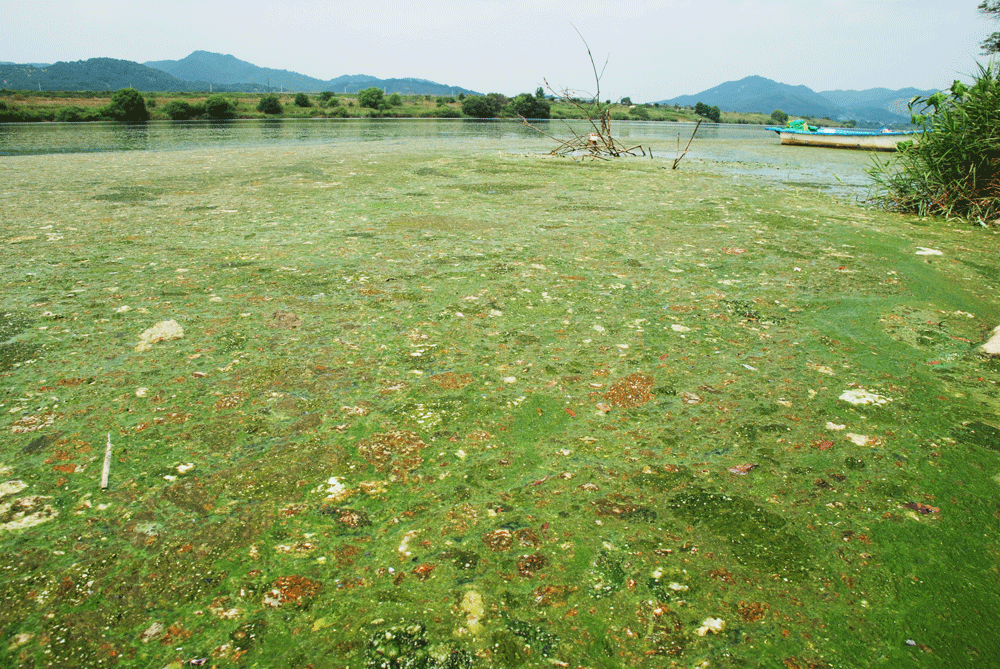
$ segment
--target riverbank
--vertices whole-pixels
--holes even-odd
[[[994,231],[866,211],[807,188],[787,188],[759,178],[638,159],[584,164],[562,159],[361,142],[354,146],[295,146],[2,157],[0,247],[5,293],[0,335],[5,441],[0,521],[2,658],[13,666],[173,666],[206,658],[206,666],[377,666],[391,656],[433,655],[420,666],[788,666],[990,666],[1000,637],[995,512],[1000,366],[975,352],[1000,320],[996,284],[999,237]],[[99,486],[108,435],[113,447],[108,491]]]
[[[462,113],[462,99],[448,96],[400,95],[400,104],[381,111],[360,107],[356,95],[330,93],[329,97],[312,94],[308,95],[309,106],[295,105],[296,93],[277,94],[284,111],[279,117],[290,118],[470,118]],[[0,122],[19,122],[86,121],[101,120],[99,111],[110,103],[111,92],[91,92],[10,91],[4,89],[0,94]],[[612,118],[616,121],[695,122],[699,118],[692,109],[668,107],[650,104],[638,105],[619,105],[611,105]],[[171,120],[166,110],[172,102],[203,106],[211,93],[143,93],[152,120]],[[221,94],[235,104],[236,119],[275,118],[256,110],[262,94],[240,93]],[[733,124],[767,125],[773,122],[770,115],[722,112],[721,122]],[[551,101],[552,119],[585,119],[582,109],[565,102]],[[836,127],[844,124],[828,119],[810,119],[810,123]],[[68,116],[66,110],[75,110]]]

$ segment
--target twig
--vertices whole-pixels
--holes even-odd
[[[702,123],[702,119],[699,119],[694,129],[687,145],[685,148],[684,152],[675,159],[672,169],[677,169],[678,166],[683,157],[685,156],[690,146],[701,123]],[[679,147],[679,141],[678,144]]]
[[[601,71],[597,70],[591,49],[580,31],[571,22],[571,25],[585,45],[595,79],[595,92],[589,95],[589,102],[582,99],[576,91],[566,88],[559,91],[554,89],[547,79],[543,79],[545,86],[555,98],[571,105],[581,112],[592,131],[582,135],[564,122],[572,137],[568,139],[560,139],[531,124],[522,116],[522,123],[560,144],[551,151],[551,155],[569,155],[575,158],[582,154],[581,158],[608,160],[608,157],[635,156],[636,149],[645,157],[646,150],[640,145],[627,148],[615,140],[611,133],[610,105],[602,104],[600,97],[600,81],[606,69],[610,56],[606,61]],[[648,154],[652,159],[652,151]]]
[[[112,448],[111,436],[110,431],[107,436],[107,443],[103,467],[101,483],[101,489],[104,490],[108,489],[109,475],[111,462]]]

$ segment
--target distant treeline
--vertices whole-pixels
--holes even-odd
[[[105,91],[41,91],[0,89],[0,123],[25,122],[57,122],[179,120],[210,120],[272,118],[489,118],[584,119],[580,106],[539,93],[523,93],[511,98],[501,94],[448,96],[384,94],[382,89],[373,87],[352,95],[327,91],[313,95],[302,93],[280,95],[272,93],[141,92],[128,88],[112,93]],[[627,97],[615,104],[609,102],[612,121],[693,122],[699,118],[695,108],[653,103],[633,105]],[[775,122],[772,115],[720,112],[717,119],[714,109],[710,119],[720,123],[761,125]],[[837,125],[830,120],[808,118],[812,124]]]

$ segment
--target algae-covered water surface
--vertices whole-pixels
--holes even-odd
[[[998,537],[1000,526],[1000,365],[975,350],[1000,321],[996,282],[1000,237],[990,230],[866,211],[815,190],[781,187],[756,176],[640,159],[593,163],[482,151],[418,150],[397,145],[305,146],[3,157],[0,161],[0,246],[4,287],[0,322],[0,543],[0,665],[23,667],[633,667],[989,667],[1000,652]],[[109,487],[101,490],[102,466],[111,443]]]

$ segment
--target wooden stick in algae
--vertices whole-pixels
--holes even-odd
[[[104,490],[108,488],[108,484],[111,461],[112,447],[111,436],[109,431],[107,438],[107,443],[103,467],[101,483],[101,489]]]

